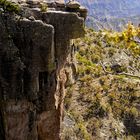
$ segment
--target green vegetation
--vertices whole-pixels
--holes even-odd
[[[13,2],[6,0],[0,0],[0,8],[2,8],[4,12],[10,12],[18,14],[20,10],[20,9],[19,5]]]
[[[93,139],[100,139],[104,137],[101,135],[101,131],[107,139],[111,138],[114,139],[118,138],[123,139],[136,139],[136,133],[128,130],[124,123],[126,119],[130,121],[126,122],[129,124],[131,121],[129,120],[135,120],[140,114],[138,109],[137,111],[137,105],[140,104],[140,75],[140,42],[137,40],[140,40],[140,28],[137,28],[130,24],[129,23],[127,27],[123,32],[106,31],[102,31],[96,32],[90,29],[86,29],[87,32],[85,38],[76,40],[75,44],[77,45],[78,49],[76,55],[78,63],[78,79],[75,85],[73,85],[72,90],[68,89],[69,93],[67,97],[66,96],[66,101],[68,104],[67,112],[69,112],[76,122],[79,129],[75,132],[79,140],[84,139],[84,140]],[[78,89],[75,92],[74,89]]]
[[[48,8],[48,5],[44,3],[42,3],[41,5],[40,3],[40,8],[42,12],[47,12]]]

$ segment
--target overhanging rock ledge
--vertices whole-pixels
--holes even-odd
[[[0,139],[3,140],[60,140],[60,128],[63,117],[63,102],[65,95],[65,86],[73,75],[74,77],[75,65],[73,57],[74,49],[70,44],[71,40],[84,36],[84,21],[87,13],[86,9],[78,7],[78,8],[73,7],[69,8],[64,2],[63,0],[49,1],[50,0],[44,1],[31,0],[25,1],[22,0],[14,2],[18,2],[22,10],[19,16],[12,13],[0,13]],[[41,12],[40,4],[48,3],[48,10],[45,12]],[[69,70],[71,74],[67,74]]]

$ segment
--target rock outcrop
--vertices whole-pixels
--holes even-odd
[[[15,1],[20,3],[21,9],[20,16],[12,13],[0,13],[0,84],[0,139],[3,140],[60,140],[60,128],[63,117],[63,102],[65,95],[65,85],[68,81],[69,76],[66,71],[66,69],[70,68],[74,69],[73,57],[74,49],[70,44],[71,40],[77,38],[84,36],[84,18],[80,16],[80,11],[70,12],[66,9],[64,1],[46,1],[48,5],[48,11],[44,12],[41,12],[41,8],[37,5],[41,3],[40,1]]]

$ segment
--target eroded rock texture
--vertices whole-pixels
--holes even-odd
[[[60,140],[60,126],[63,116],[63,102],[65,95],[65,85],[69,78],[68,69],[70,68],[75,69],[72,57],[74,52],[74,48],[70,46],[71,39],[73,39],[84,36],[84,18],[79,17],[77,13],[68,12],[67,10],[61,11],[55,11],[42,12],[36,9],[25,7],[23,9],[28,13],[23,13],[22,17],[17,16],[9,13],[1,13],[0,16],[0,140]],[[54,3],[62,6],[62,1],[60,2]]]

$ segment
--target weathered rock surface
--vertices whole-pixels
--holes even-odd
[[[80,3],[76,1],[70,1],[65,5],[69,8],[76,9],[80,7]]]
[[[72,59],[73,47],[70,46],[71,39],[73,39],[84,36],[84,19],[78,16],[77,13],[73,13],[65,11],[56,11],[41,12],[34,8],[23,7],[23,11],[24,11],[21,15],[22,17],[8,13],[4,13],[0,14],[0,84],[0,140],[60,140],[60,128],[61,122],[63,118],[63,102],[65,95],[65,84],[69,77],[66,72],[65,67],[69,68],[74,66]],[[56,1],[56,5],[62,6],[64,1]]]
[[[56,5],[56,6],[61,7],[65,7],[65,3],[64,0],[57,0],[55,1]]]

